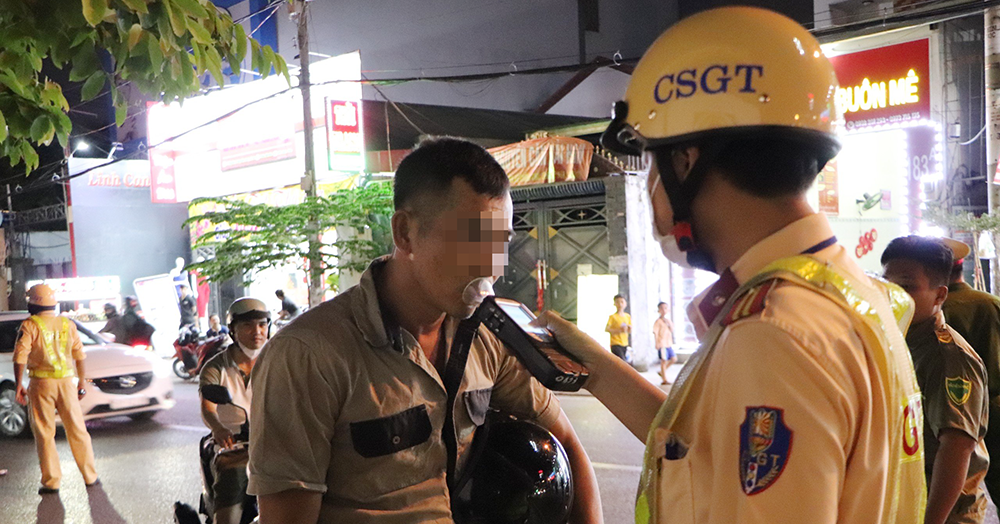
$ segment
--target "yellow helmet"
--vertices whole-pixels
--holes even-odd
[[[29,304],[46,307],[52,307],[56,306],[56,301],[55,294],[51,287],[45,284],[36,284],[29,289],[27,293]]]
[[[614,119],[600,141],[609,149],[635,154],[645,149],[697,140],[707,135],[750,133],[804,140],[816,147],[822,165],[839,151],[840,146],[834,134],[834,127],[840,119],[834,100],[838,85],[833,68],[814,37],[796,22],[780,14],[754,7],[723,7],[698,13],[673,25],[656,40],[636,66],[624,100],[615,104]]]

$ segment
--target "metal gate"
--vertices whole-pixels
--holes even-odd
[[[589,265],[591,274],[610,274],[608,265],[609,253],[607,217],[605,198],[601,197],[540,202],[515,205],[514,220],[515,235],[509,245],[508,265],[504,276],[495,286],[498,295],[522,302],[532,309],[548,309],[556,311],[565,318],[575,321],[577,316],[577,283],[578,269]]]

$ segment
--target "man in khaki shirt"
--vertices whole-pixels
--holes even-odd
[[[58,410],[72,452],[87,487],[97,485],[98,479],[90,437],[86,429],[79,401],[87,392],[84,371],[85,354],[75,324],[67,318],[59,316],[55,313],[56,302],[54,292],[46,284],[38,284],[28,291],[30,317],[22,323],[13,356],[17,401],[22,404],[29,404],[31,425],[41,468],[41,485],[39,495],[58,493],[61,481],[61,470],[55,442],[56,416]],[[23,387],[22,379],[26,368],[31,379],[27,388]]]
[[[437,139],[423,143],[402,161],[395,176],[394,254],[372,263],[357,286],[299,316],[269,341],[253,372],[249,492],[258,496],[262,524],[329,523],[376,524],[451,523],[448,470],[462,471],[474,433],[490,407],[527,418],[550,430],[565,446],[574,473],[575,495],[571,523],[602,522],[600,501],[590,461],[554,395],[540,385],[486,329],[481,327],[474,339],[453,408],[453,427],[445,427],[448,396],[443,379],[458,321],[471,315],[474,309],[463,300],[463,292],[472,279],[501,275],[506,262],[505,247],[512,233],[512,207],[507,176],[493,158],[478,145],[455,139]],[[449,441],[455,443],[455,454],[448,454]]]
[[[958,332],[945,323],[942,306],[948,295],[948,283],[953,257],[952,250],[939,239],[915,236],[892,239],[881,256],[885,278],[901,286],[913,299],[915,304],[913,322],[906,334],[906,340],[913,358],[916,375],[923,397],[926,472],[929,491],[925,524],[980,524],[984,521],[987,502],[985,491],[981,486],[990,462],[984,440],[988,421],[988,399],[985,367],[981,359]]]
[[[688,311],[701,343],[667,395],[570,324],[548,312],[541,317],[566,349],[575,353],[592,372],[585,386],[647,445],[636,505],[636,523],[679,524],[922,524],[925,496],[919,391],[901,329],[912,315],[912,302],[899,287],[867,277],[833,235],[826,218],[812,209],[806,195],[821,168],[840,150],[834,131],[836,76],[816,39],[797,23],[777,13],[750,7],[724,7],[698,13],[670,27],[638,62],[624,100],[615,104],[614,118],[601,140],[608,148],[646,154],[653,235],[665,257],[677,264],[716,272],[720,279],[694,301]]]

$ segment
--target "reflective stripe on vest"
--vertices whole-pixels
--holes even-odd
[[[659,516],[659,483],[670,479],[659,479],[659,452],[653,447],[655,430],[671,430],[696,380],[715,348],[725,328],[720,322],[744,294],[769,280],[778,279],[808,288],[825,296],[843,308],[852,318],[874,364],[886,382],[887,405],[899,412],[888,414],[890,456],[898,457],[888,465],[884,506],[880,524],[923,524],[926,501],[923,449],[922,413],[920,409],[920,396],[909,351],[902,334],[908,328],[913,312],[912,300],[900,287],[878,279],[871,280],[884,294],[880,295],[869,285],[859,285],[853,276],[840,272],[831,264],[808,255],[800,255],[779,260],[769,265],[730,296],[721,313],[714,319],[701,345],[681,371],[666,401],[659,411],[650,428],[636,504],[636,524],[667,522],[667,516]],[[899,330],[885,330],[892,323],[899,325]]]
[[[69,319],[60,316],[62,326],[57,330],[50,330],[44,321],[39,317],[34,315],[29,318],[39,327],[41,341],[47,363],[51,366],[53,370],[29,370],[29,376],[33,378],[63,378],[75,376],[73,366],[68,365],[67,356],[70,350]]]

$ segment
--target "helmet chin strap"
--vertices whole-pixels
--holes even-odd
[[[671,233],[675,238],[681,251],[685,252],[690,265],[698,269],[715,272],[717,268],[710,254],[698,246],[695,239],[691,222],[693,201],[705,179],[708,163],[705,159],[711,157],[721,149],[720,145],[708,146],[699,143],[700,154],[682,182],[674,167],[672,156],[674,148],[668,146],[654,150],[661,183],[666,193],[673,212],[674,227]]]

